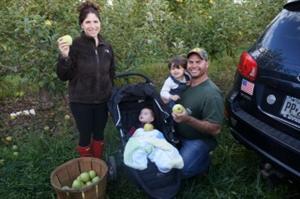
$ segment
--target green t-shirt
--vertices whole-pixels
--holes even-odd
[[[223,97],[221,92],[219,88],[209,79],[204,82],[194,87],[189,87],[181,96],[180,103],[188,110],[190,110],[190,115],[197,119],[204,120],[208,121],[213,123],[222,124],[224,113],[224,106]],[[192,127],[188,125],[181,123],[177,123],[175,127],[176,132],[181,136],[188,139],[201,139],[206,141],[210,146],[212,150],[217,144],[214,136],[204,133],[200,132]]]

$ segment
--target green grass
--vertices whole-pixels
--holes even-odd
[[[12,143],[6,144],[3,141],[0,146],[1,159],[5,160],[3,165],[0,168],[0,194],[10,199],[29,198],[54,198],[55,194],[50,184],[50,173],[59,165],[77,156],[74,150],[77,138],[76,134],[70,133],[53,134],[48,132],[31,129],[24,129],[21,135],[15,135],[13,138],[13,143],[18,145],[19,154],[17,157],[13,155]],[[177,198],[279,198],[283,198],[291,194],[286,185],[279,186],[274,189],[269,189],[266,183],[259,174],[259,159],[254,153],[237,144],[230,135],[228,128],[224,126],[223,130],[218,139],[219,145],[213,154],[212,164],[208,176],[195,178],[190,180],[183,181],[182,186]],[[128,179],[124,170],[123,164],[119,164],[117,181],[109,181],[107,192],[110,198],[142,198],[146,198],[143,192],[139,191]],[[118,132],[114,128],[110,121],[106,130],[106,156],[115,154],[120,145]]]
[[[14,99],[23,97],[26,93],[34,92],[38,90],[37,87],[37,86],[31,84],[30,86],[27,80],[16,74],[14,75],[9,75],[1,77],[0,78],[0,91],[1,89],[0,96],[0,100],[7,98],[9,98]]]

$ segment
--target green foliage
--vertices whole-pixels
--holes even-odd
[[[167,54],[167,50],[163,40],[166,34],[167,22],[170,21],[170,15],[168,12],[168,5],[166,2],[157,0],[149,1],[144,1],[134,0],[132,1],[114,1],[113,7],[107,7],[103,12],[103,33],[108,40],[112,43],[115,50],[119,66],[119,70],[129,70],[137,67],[141,64],[147,61],[151,61]]]
[[[71,34],[75,32],[74,27],[69,27],[64,20],[71,22],[75,21],[73,12],[60,3],[60,1],[37,1],[15,1],[10,2],[10,6],[4,6],[0,7],[2,20],[1,19],[0,37],[1,45],[0,51],[1,65],[9,67],[15,66],[19,73],[25,80],[36,83],[40,88],[44,87],[51,91],[57,90],[61,90],[62,85],[58,80],[55,73],[55,65],[57,56],[56,41],[59,36],[67,32]],[[71,6],[73,1],[63,1],[67,4],[68,2]]]
[[[233,56],[236,48],[243,43],[251,43],[263,30],[266,25],[277,13],[282,7],[284,0],[276,1],[267,0],[253,1],[248,0],[241,4],[235,4],[230,0],[217,1],[213,0],[182,0],[170,1],[152,0],[142,1],[136,0],[128,1],[114,0],[112,6],[107,4],[107,0],[96,1],[101,5],[102,27],[102,34],[113,46],[117,60],[118,71],[131,70],[137,70],[143,63],[154,63],[167,59],[175,54],[184,54],[192,47],[201,46],[206,48],[212,58],[227,55]],[[32,82],[40,88],[45,88],[50,91],[59,92],[65,90],[65,84],[59,81],[55,73],[57,54],[57,38],[62,35],[69,34],[74,37],[79,36],[78,14],[76,10],[79,1],[69,0],[62,1],[58,0],[45,1],[41,0],[32,0],[18,1],[8,0],[0,9],[0,67],[16,68],[21,77],[26,81]]]
[[[23,80],[20,76],[14,75],[10,75],[8,76],[7,76],[0,78],[0,89],[1,91],[0,96],[0,100],[6,98],[6,97],[13,98],[19,98],[24,96],[25,94],[24,90],[30,91],[21,86],[24,84]]]

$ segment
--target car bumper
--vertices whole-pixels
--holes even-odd
[[[276,167],[298,181],[300,178],[300,140],[299,140],[284,133],[278,129],[276,129],[269,125],[254,117],[240,108],[238,104],[239,103],[234,100],[234,96],[227,99],[227,110],[229,113],[229,119],[231,132],[233,136],[243,144],[257,152]]]

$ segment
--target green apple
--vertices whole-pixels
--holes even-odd
[[[13,150],[17,150],[18,148],[18,146],[17,145],[13,145],[12,148]]]
[[[90,179],[92,179],[97,175],[95,171],[94,170],[90,170],[89,173]]]
[[[85,185],[88,186],[92,184],[91,180],[90,182],[89,180],[88,183],[87,181]]]
[[[152,124],[148,123],[147,122],[144,126],[144,131],[151,131],[155,128],[154,127]]]
[[[44,23],[45,25],[49,27],[52,26],[52,21],[50,20],[46,20]]]
[[[16,151],[14,152],[13,153],[14,156],[18,156],[19,154],[20,153]]]
[[[64,42],[68,45],[72,45],[73,40],[71,36],[69,35],[65,35],[61,37],[57,40],[60,42]]]
[[[80,181],[76,179],[75,179],[72,184],[72,188],[79,189],[83,186],[83,183]]]
[[[49,131],[50,129],[50,127],[49,126],[45,126],[44,129],[45,131]]]
[[[88,172],[84,172],[80,174],[80,179],[82,182],[86,182],[90,180],[90,177]]]
[[[69,120],[70,118],[70,117],[67,113],[64,117],[65,120]]]
[[[10,116],[11,120],[12,120],[16,119],[17,115],[15,113],[11,113]]]
[[[12,140],[12,136],[7,136],[6,139],[6,141],[11,142]]]
[[[185,109],[181,104],[175,104],[172,109],[173,112],[176,113],[183,113]]]
[[[100,181],[100,177],[99,176],[95,176],[92,180],[92,183],[96,183],[96,182]]]

